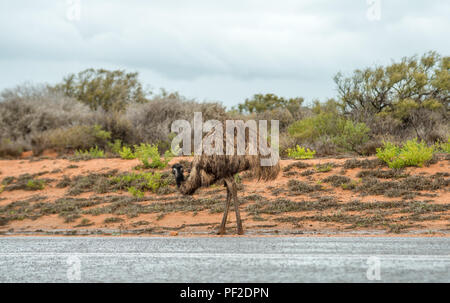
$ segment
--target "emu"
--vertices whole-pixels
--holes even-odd
[[[237,197],[237,186],[234,178],[235,174],[245,171],[249,171],[251,175],[259,180],[264,180],[266,181],[275,179],[278,175],[280,170],[280,165],[277,158],[273,161],[271,166],[261,166],[260,161],[260,155],[210,155],[202,154],[194,157],[191,170],[189,176],[185,180],[183,166],[179,163],[172,165],[172,172],[175,176],[177,187],[182,194],[191,195],[200,187],[206,187],[217,182],[223,181],[224,185],[227,189],[227,196],[222,221],[218,231],[219,235],[225,234],[225,227],[231,200],[233,200],[235,209],[237,228],[237,234],[242,235],[244,232],[242,225]]]

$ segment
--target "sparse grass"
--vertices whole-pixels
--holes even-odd
[[[404,178],[408,176],[409,176],[409,174],[400,169],[396,169],[386,170],[377,169],[375,170],[363,170],[359,172],[358,171],[357,178],[373,177],[386,179],[390,179],[394,178],[395,179],[400,178]]]
[[[445,188],[450,185],[450,179],[442,177],[441,175],[435,175],[431,176],[408,176],[403,178],[398,181],[380,181],[373,177],[369,177],[363,178],[361,184],[353,188],[354,191],[360,192],[365,195],[384,195],[388,197],[397,197],[410,195],[418,191],[432,191]]]
[[[450,152],[450,136],[447,140],[447,142],[436,142],[434,147],[437,152],[441,152],[449,154]]]
[[[124,189],[128,190],[131,194],[143,197],[143,191],[149,191],[162,194],[165,193],[170,193],[170,191],[165,191],[165,187],[169,186],[171,176],[168,174],[162,174],[158,172],[144,172],[142,173],[136,173],[124,174],[111,178],[110,180],[114,187],[118,189]]]
[[[313,169],[309,169],[307,170],[306,170],[300,173],[301,176],[308,176],[313,174],[317,172]]]
[[[283,172],[287,172],[291,170],[293,168],[303,169],[304,168],[310,167],[311,165],[306,163],[302,161],[299,161],[292,163],[288,165],[283,168]]]
[[[91,191],[99,193],[104,193],[111,189],[111,183],[109,178],[117,174],[118,170],[114,169],[104,173],[92,173],[88,175],[82,175],[76,176],[71,179],[65,178],[56,186],[65,187],[70,186],[70,187],[67,193],[68,195],[75,196],[85,192],[89,192]]]
[[[339,207],[337,201],[331,197],[327,199],[314,201],[306,201],[298,202],[292,201],[288,199],[283,198],[279,198],[273,201],[263,201],[252,204],[247,206],[245,210],[251,214],[256,215],[264,213],[265,214],[279,214],[289,212],[309,211],[318,210],[322,210]]]
[[[382,165],[383,163],[381,160],[377,159],[371,159],[373,160],[367,159],[360,160],[356,159],[349,159],[351,160],[347,160],[344,164],[344,168],[347,169],[360,168],[369,169],[373,169],[377,167]]]
[[[335,166],[335,164],[333,163],[326,163],[322,164],[314,165],[315,172],[316,171],[320,173],[328,172],[332,170]]]
[[[305,182],[300,181],[296,180],[289,180],[287,184],[290,192],[298,194],[304,193],[308,193],[316,191],[320,191],[323,190],[322,186],[319,184],[311,185]]]
[[[45,181],[41,180],[35,180],[29,179],[26,185],[27,190],[40,190],[44,189],[45,185]]]
[[[75,227],[86,227],[94,225],[95,224],[88,219],[87,218],[83,218],[78,225],[74,226]]]
[[[299,175],[300,174],[296,171],[287,171],[289,172],[284,172],[283,175],[285,177],[290,177]]]
[[[2,180],[2,187],[4,191],[23,190],[32,191],[45,189],[44,188],[46,184],[54,180],[46,178],[40,179],[35,179],[35,177],[47,173],[45,172],[42,173],[37,173],[32,175],[28,174],[23,174],[17,177],[7,177]]]
[[[132,186],[128,188],[128,192],[132,194],[134,197],[143,198],[144,196],[144,192],[141,192],[143,191],[137,189],[133,186]]]
[[[99,158],[103,158],[106,156],[105,155],[104,151],[98,148],[98,146],[94,146],[96,147],[92,147],[88,150],[78,150],[75,152],[75,156],[71,159],[76,161],[94,159]]]
[[[125,220],[119,217],[109,217],[105,219],[104,220],[103,222],[106,224],[115,223],[123,222]]]
[[[142,221],[138,221],[131,224],[133,225],[131,226],[136,227],[144,225],[148,225],[151,223],[149,222],[144,220],[140,220]]]
[[[251,194],[253,195],[249,195],[242,198],[247,201],[254,201],[258,202],[264,200],[264,197],[260,196],[262,195],[255,194]]]
[[[335,187],[339,187],[345,184],[347,184],[351,182],[351,179],[345,176],[337,175],[332,175],[322,180],[323,182],[330,183]]]

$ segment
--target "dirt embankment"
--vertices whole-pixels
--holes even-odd
[[[240,174],[238,189],[241,213],[247,235],[399,235],[450,236],[450,173],[448,156],[442,154],[437,162],[421,168],[413,167],[398,171],[389,169],[375,158],[348,158],[338,159],[326,158],[306,160],[282,160],[282,171],[276,180],[265,183],[247,179],[245,173]],[[226,191],[222,184],[200,189],[193,197],[182,196],[177,191],[169,169],[159,170],[165,185],[154,193],[145,190],[142,197],[129,193],[119,179],[130,174],[144,172],[136,169],[138,161],[113,158],[82,161],[73,161],[49,155],[43,159],[0,160],[0,233],[4,235],[21,234],[143,235],[213,235],[217,229],[221,219]],[[235,234],[235,218],[233,210],[228,217],[227,234]],[[191,158],[173,159],[171,164],[182,160],[188,162]]]

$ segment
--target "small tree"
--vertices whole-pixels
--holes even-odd
[[[448,122],[448,118],[450,95],[450,57],[441,57],[435,52],[429,52],[419,58],[416,56],[403,58],[400,62],[395,62],[385,67],[381,66],[354,71],[352,77],[345,77],[339,72],[334,79],[338,90],[340,103],[345,114],[351,115],[354,120],[365,122],[370,125],[386,116],[393,121],[397,121],[401,128],[406,131],[414,131],[417,137],[431,141],[442,139],[442,134],[429,132],[430,130],[445,126]]]
[[[274,94],[256,94],[250,99],[246,99],[244,103],[238,105],[239,112],[252,113],[262,113],[266,111],[270,111],[281,108],[286,109],[290,112],[295,119],[299,118],[298,116],[300,112],[301,106],[304,100],[304,99],[300,97],[296,98],[291,98],[287,99],[282,97],[279,97]]]
[[[121,70],[117,70],[111,71],[103,69],[96,69],[89,68],[77,74],[71,74],[64,78],[63,83],[56,85],[53,89],[62,91],[66,96],[73,97],[86,104],[93,109],[102,108],[106,111],[121,111],[125,109],[128,104],[133,102],[142,103],[147,102],[146,95],[141,84],[138,80],[138,73],[127,73]]]

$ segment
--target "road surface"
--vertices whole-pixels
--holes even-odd
[[[239,237],[188,238],[85,237],[0,237],[0,282],[450,282],[450,238],[342,237]]]

